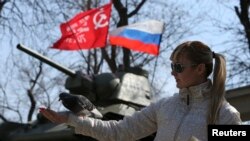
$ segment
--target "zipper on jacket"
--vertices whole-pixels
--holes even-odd
[[[190,103],[190,97],[188,92],[187,97],[187,102],[186,100],[187,106],[187,110],[183,117],[182,118],[180,124],[179,124],[174,137],[174,141],[176,141],[177,135],[179,134],[179,130],[181,129],[179,129],[182,124],[182,123],[190,111],[191,109],[191,105],[189,105]]]

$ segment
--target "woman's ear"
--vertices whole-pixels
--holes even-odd
[[[206,73],[206,69],[205,64],[199,64],[197,67],[197,71],[199,75],[205,75]]]

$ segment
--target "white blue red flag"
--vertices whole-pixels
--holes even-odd
[[[161,39],[161,38],[163,31],[164,23],[159,21],[153,20],[149,20],[151,21],[147,21],[133,24],[117,28],[109,33],[109,41],[111,45],[116,45],[124,47],[132,50],[139,51],[150,54],[154,55],[158,55],[159,54],[159,50]]]

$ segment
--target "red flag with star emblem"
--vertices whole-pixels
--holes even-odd
[[[60,29],[62,34],[61,38],[56,42],[53,44],[52,48],[62,50],[78,50],[85,49],[98,48],[105,47],[109,26],[109,22],[112,4],[112,2],[109,3],[101,7],[82,12],[78,14],[73,18],[67,22],[63,23],[60,25]]]

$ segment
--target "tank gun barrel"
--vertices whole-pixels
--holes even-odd
[[[34,57],[47,64],[53,67],[66,74],[72,77],[76,76],[75,75],[75,72],[53,61],[45,56],[44,56],[41,54],[40,54],[37,52],[24,46],[20,44],[19,45],[18,43],[17,48],[20,50]]]

